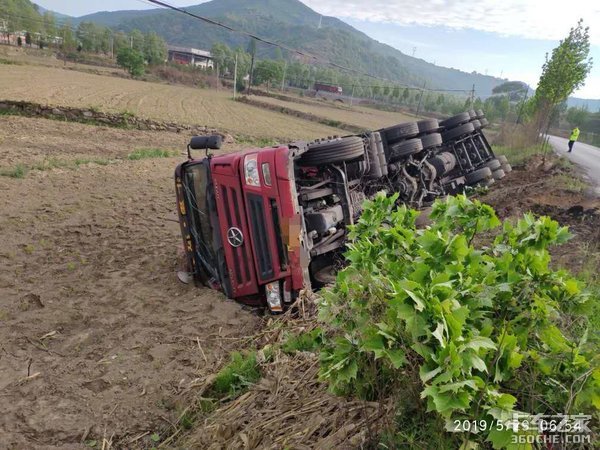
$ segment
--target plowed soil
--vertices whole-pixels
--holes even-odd
[[[144,118],[204,126],[235,134],[262,138],[267,137],[286,141],[314,139],[342,133],[339,129],[265,110],[231,100],[232,93],[228,90],[214,90],[139,81],[57,68],[23,65],[0,65],[0,99],[26,101],[51,105],[87,108],[97,108],[103,111],[122,113],[127,111]]]
[[[134,445],[149,444],[148,435],[164,427],[182,411],[170,400],[220,363],[236,344],[236,337],[251,335],[258,322],[257,316],[212,290],[180,284],[176,277],[180,236],[174,213],[173,169],[181,158],[149,159],[131,162],[124,157],[137,148],[182,148],[187,137],[172,133],[127,131],[38,119],[2,117],[0,124],[0,169],[53,157],[64,161],[81,156],[110,159],[108,165],[84,164],[77,167],[28,172],[23,179],[0,177],[0,400],[0,449],[84,448],[82,442],[111,438],[115,448],[131,448],[134,437],[147,434]]]

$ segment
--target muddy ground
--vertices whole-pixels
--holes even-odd
[[[90,164],[27,173],[23,179],[0,177],[0,400],[0,448],[20,449],[43,448],[83,448],[82,442],[110,437],[117,448],[131,447],[127,443],[138,435],[163,429],[181,412],[172,399],[217,365],[236,344],[235,337],[250,335],[260,319],[214,291],[179,284],[175,275],[180,236],[174,213],[173,169],[181,157],[132,161],[125,159],[128,153],[140,148],[182,149],[188,137],[172,133],[129,131],[53,121],[0,116],[0,168],[7,169],[17,163],[32,164],[51,157],[64,161],[84,156],[111,160],[107,165]],[[148,435],[135,443],[149,443]]]
[[[126,155],[139,148],[183,149],[188,137],[174,133],[130,131],[36,119],[0,116],[0,169],[7,170],[17,164],[34,165],[51,158],[66,162],[85,157],[106,160],[106,166],[93,163],[30,171],[22,178],[0,177],[0,398],[0,449],[85,448],[84,442],[110,439],[114,448],[151,447],[150,435],[174,422],[186,405],[175,401],[195,392],[193,386],[219,366],[233,348],[242,345],[239,339],[250,335],[261,325],[256,313],[245,309],[213,291],[179,284],[175,275],[180,244],[179,229],[175,221],[172,171],[181,157],[128,161]],[[557,263],[579,270],[586,264],[585,253],[599,241],[600,219],[598,199],[554,185],[553,175],[575,176],[561,167],[546,169],[534,164],[512,173],[481,199],[496,207],[501,217],[516,216],[528,210],[549,215],[570,226],[576,238],[556,251]]]

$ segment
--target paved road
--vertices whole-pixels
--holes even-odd
[[[557,154],[568,158],[574,163],[582,168],[596,187],[596,191],[600,193],[600,148],[580,142],[575,143],[572,153],[568,153],[568,140],[564,138],[553,136],[549,136],[549,141]]]

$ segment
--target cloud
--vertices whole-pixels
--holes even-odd
[[[302,0],[305,4],[323,14],[343,18],[408,25],[441,26],[457,29],[471,29],[490,32],[507,36],[515,36],[532,39],[557,40],[564,38],[571,27],[575,26],[579,18],[583,18],[586,25],[590,25],[590,39],[593,45],[600,45],[600,3],[593,0],[573,0],[567,1],[545,0],[427,0],[420,2],[409,0],[326,0]]]

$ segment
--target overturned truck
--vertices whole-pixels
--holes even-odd
[[[471,110],[441,121],[430,119],[398,125],[359,135],[321,139],[313,142],[299,142],[214,156],[207,153],[203,159],[192,159],[190,149],[219,149],[219,136],[193,138],[188,147],[188,159],[176,168],[175,179],[179,218],[188,268],[179,278],[220,290],[228,297],[247,304],[267,306],[273,312],[280,312],[293,303],[304,287],[318,288],[331,281],[335,270],[343,266],[343,254],[348,227],[360,217],[363,201],[382,191],[399,194],[399,201],[416,208],[426,207],[438,197],[463,191],[467,186],[488,186],[504,177],[512,169],[504,156],[495,156],[483,132],[488,123],[482,111]]]

